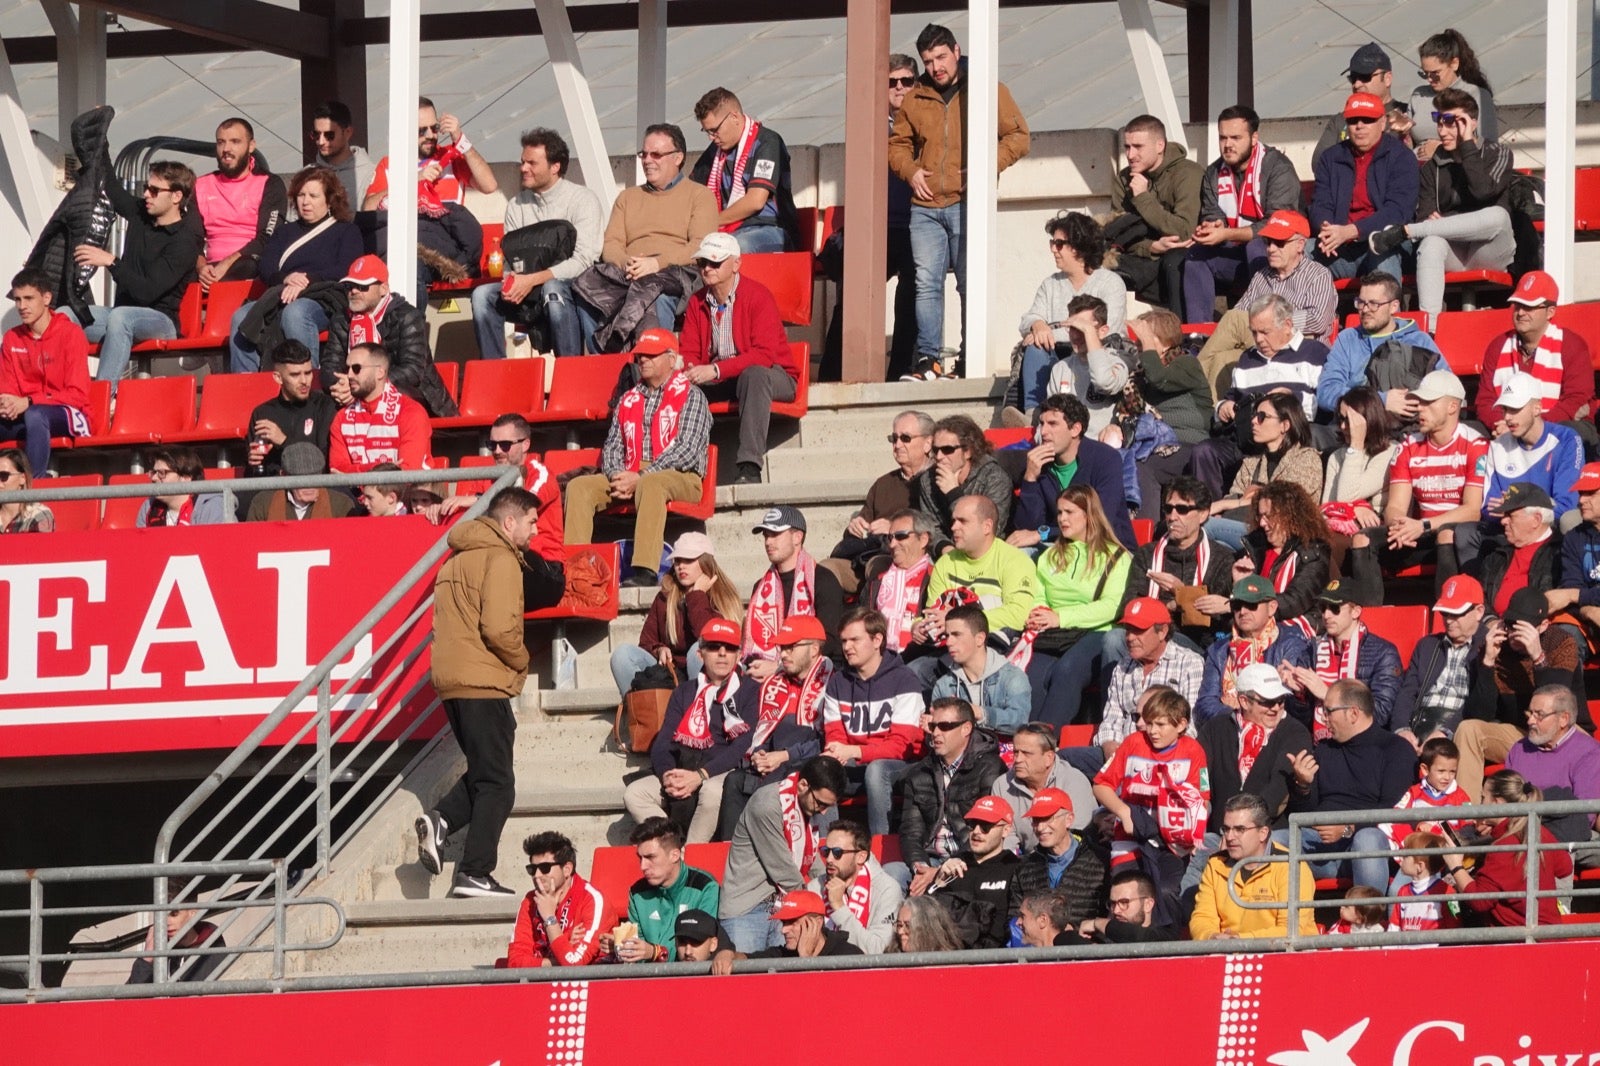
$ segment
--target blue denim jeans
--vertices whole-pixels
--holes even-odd
[[[642,671],[658,664],[656,658],[637,644],[621,644],[612,652],[609,665],[619,692],[624,695],[630,690],[634,677]],[[694,677],[698,675],[703,664],[698,651],[698,641],[687,650],[687,677]]]
[[[582,354],[583,348],[583,325],[571,292],[571,280],[550,279],[526,298],[541,301],[544,309],[548,331],[547,341],[558,355]],[[481,358],[504,358],[506,351],[504,327],[506,319],[500,298],[501,282],[494,282],[474,288],[471,298],[472,316]]]
[[[1344,244],[1333,258],[1325,257],[1319,252],[1314,253],[1315,260],[1328,268],[1336,280],[1351,278],[1377,271],[1386,272],[1397,278],[1403,277],[1402,256],[1396,251],[1380,260],[1372,254],[1365,240],[1358,238]]]
[[[945,208],[931,208],[912,205],[910,219],[910,236],[916,276],[917,357],[933,358],[944,345],[944,279],[947,272],[954,269],[958,294],[964,304],[966,288],[965,252],[964,246],[966,205],[964,201]]]
[[[25,455],[36,479],[46,477],[51,453],[51,438],[69,435],[70,421],[67,407],[53,404],[30,404],[16,420],[0,418],[0,441],[21,441]]]
[[[1050,375],[1057,358],[1054,350],[1048,350],[1030,344],[1024,347],[1021,363],[1020,377],[1021,409],[1026,412],[1034,410],[1047,396]]]
[[[738,952],[749,954],[770,947],[783,945],[783,938],[780,924],[772,918],[770,904],[764,903],[743,914],[721,918],[720,923]]]
[[[1214,516],[1207,521],[1206,528],[1208,535],[1214,540],[1226,546],[1236,553],[1242,548],[1242,543],[1249,530],[1248,526],[1242,521],[1221,516]]]
[[[1096,675],[1103,661],[1105,633],[1096,631],[1085,634],[1060,657],[1035,652],[1026,671],[1033,688],[1033,704],[1030,720],[1048,723],[1058,729],[1076,723],[1082,712],[1083,695]]]
[[[311,352],[313,366],[320,366],[320,335],[329,325],[327,315],[319,303],[308,299],[296,299],[283,307],[278,321],[284,338],[300,342]],[[247,303],[236,312],[230,325],[230,372],[237,373],[257,372],[262,368],[262,355],[253,343],[239,335],[240,326],[254,305],[254,301]]]
[[[1382,830],[1374,826],[1358,827],[1352,837],[1324,844],[1315,830],[1308,828],[1302,831],[1303,853],[1315,876],[1320,879],[1348,875],[1354,884],[1367,886],[1384,892],[1390,884],[1392,871],[1391,860],[1387,858],[1342,859],[1344,852],[1387,849],[1391,843]],[[1272,835],[1278,842],[1286,842],[1288,830],[1278,830]],[[1328,824],[1339,824],[1339,812],[1328,812]]]
[[[89,342],[100,344],[99,364],[95,379],[109,382],[114,396],[131,360],[131,348],[137,342],[153,339],[171,339],[177,337],[177,329],[171,318],[161,311],[145,307],[123,306],[111,308],[97,305],[91,308],[94,322],[83,329]],[[70,308],[63,311],[73,318]]]
[[[894,759],[880,759],[863,765],[857,764],[846,767],[846,772],[852,794],[863,789],[866,794],[868,811],[867,818],[869,832],[873,835],[889,834],[895,782],[908,765],[905,761]]]
[[[745,224],[733,232],[742,254],[783,252],[788,250],[788,234],[781,225],[751,225]]]

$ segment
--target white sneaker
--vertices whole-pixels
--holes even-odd
[[[443,846],[447,836],[447,827],[443,818],[431,812],[419,817],[414,824],[418,839],[418,862],[431,874],[438,875],[442,869],[440,850]]]

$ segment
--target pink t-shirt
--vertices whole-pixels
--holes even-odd
[[[196,179],[195,200],[205,226],[207,262],[216,263],[239,251],[257,235],[259,211],[268,177],[248,171],[236,178],[230,179],[215,171]]]

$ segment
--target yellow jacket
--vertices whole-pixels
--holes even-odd
[[[1232,863],[1223,851],[1211,856],[1204,868],[1190,923],[1191,938],[1195,940],[1211,939],[1224,930],[1246,938],[1268,938],[1288,935],[1288,909],[1247,909],[1235,901],[1228,887]],[[1239,898],[1250,903],[1287,902],[1289,873],[1288,862],[1261,863],[1241,870],[1235,884]],[[1301,861],[1298,894],[1302,903],[1309,903],[1314,897],[1315,877],[1307,863]],[[1312,907],[1304,906],[1299,910],[1299,930],[1302,935],[1314,935],[1318,932]],[[1287,848],[1273,843],[1272,854],[1287,855]]]

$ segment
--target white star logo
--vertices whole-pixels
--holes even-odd
[[[1365,1018],[1330,1041],[1313,1031],[1303,1029],[1301,1035],[1305,1045],[1305,1050],[1284,1051],[1270,1055],[1267,1061],[1274,1066],[1355,1066],[1349,1053],[1364,1032],[1371,1018]]]

